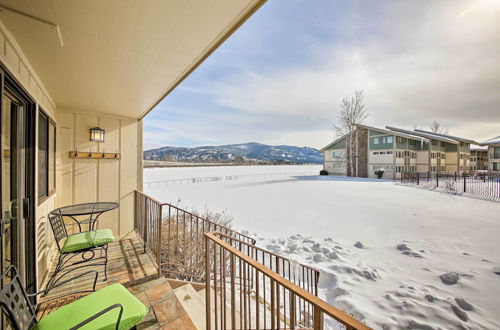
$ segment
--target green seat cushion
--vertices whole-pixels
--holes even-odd
[[[130,329],[143,319],[148,314],[148,308],[125,288],[122,284],[116,283],[101,289],[60,308],[44,317],[35,325],[33,329],[51,329],[69,329],[99,312],[108,307],[115,304],[121,304],[123,307],[123,312],[119,326],[120,330]],[[104,314],[79,329],[89,329],[116,330],[116,324],[120,309],[116,308]]]
[[[73,235],[69,235],[66,239],[63,246],[62,251],[66,253],[73,252],[89,248],[93,246],[101,246],[111,242],[114,240],[113,232],[109,229],[97,229],[99,230],[79,233]]]

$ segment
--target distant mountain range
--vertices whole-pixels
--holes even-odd
[[[274,163],[272,164],[281,163],[299,164],[310,163],[322,163],[323,159],[322,155],[319,150],[313,148],[282,145],[277,146],[273,146],[252,142],[248,143],[216,146],[203,146],[191,148],[166,146],[159,148],[144,151],[144,160],[160,160],[186,162],[221,162]]]

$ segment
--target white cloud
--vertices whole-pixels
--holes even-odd
[[[355,31],[362,31],[363,35],[353,35],[351,41],[326,45],[318,41],[318,46],[314,47],[315,59],[303,65],[265,72],[254,70],[227,76],[205,88],[216,104],[257,116],[274,116],[293,123],[284,124],[284,129],[277,128],[269,137],[269,141],[320,146],[328,141],[319,141],[334,121],[341,98],[350,95],[357,89],[365,90],[367,107],[370,114],[368,121],[375,125],[427,126],[434,118],[442,121],[452,132],[479,139],[498,134],[500,117],[500,1],[488,0],[472,1],[404,2],[388,7],[379,21],[366,22],[371,18],[368,9],[359,13],[359,17],[351,22],[361,26],[339,27],[351,35]],[[377,28],[373,35],[367,32],[372,26]],[[308,126],[315,122],[315,127]]]

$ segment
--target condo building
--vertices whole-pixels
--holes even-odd
[[[470,144],[478,144],[471,140],[444,134],[435,133],[422,130],[409,130],[388,126],[384,128],[379,128],[363,125],[357,125],[353,135],[353,176],[376,178],[378,170],[384,172],[383,178],[396,179],[401,178],[401,173],[429,172],[434,173],[454,173],[461,174],[470,171]],[[351,176],[350,159],[347,135],[344,135],[320,150],[324,155],[324,169],[330,174]]]
[[[376,171],[384,171],[383,178],[397,179],[401,177],[401,173],[417,172],[417,152],[421,146],[430,142],[427,138],[395,131],[363,125],[358,125],[353,135],[353,176],[374,178],[377,177]],[[347,142],[347,136],[342,136],[320,150],[324,155],[324,168],[329,174],[340,175],[351,175],[349,161],[350,157]]]
[[[473,171],[487,171],[488,169],[488,148],[484,146],[472,146],[470,152],[470,170]]]
[[[492,138],[482,143],[481,142],[481,146],[486,146],[488,149],[488,170],[492,172],[500,172],[500,136],[499,136]]]

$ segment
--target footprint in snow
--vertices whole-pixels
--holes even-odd
[[[466,312],[458,308],[457,306],[453,305],[451,307],[454,314],[461,320],[465,322],[468,321],[468,316]]]
[[[451,272],[447,273],[440,275],[440,278],[443,284],[452,285],[457,283],[459,279],[459,274],[455,272]]]
[[[474,309],[474,307],[468,302],[463,298],[455,298],[455,300],[458,306],[462,309],[466,311],[473,311]]]
[[[359,241],[354,244],[355,247],[360,249],[364,248],[364,245],[360,242]]]

